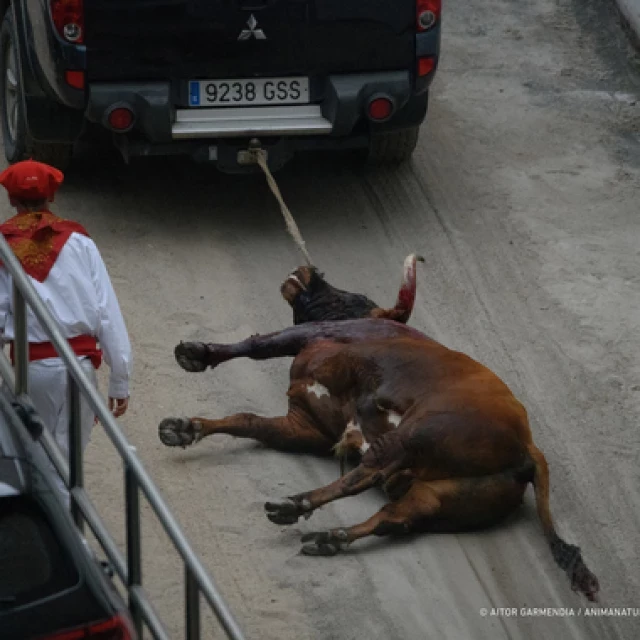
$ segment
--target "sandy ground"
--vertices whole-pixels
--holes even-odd
[[[157,423],[169,414],[220,416],[244,410],[278,416],[284,409],[289,361],[234,361],[212,373],[186,374],[172,359],[178,340],[232,341],[289,325],[292,317],[278,290],[281,279],[302,260],[286,234],[277,206],[260,176],[230,177],[186,161],[144,160],[126,168],[108,155],[92,151],[81,158],[57,201],[57,210],[86,224],[104,254],[136,348],[132,405],[122,425],[251,640],[303,640],[630,639],[640,637],[640,440],[637,417],[640,406],[640,165],[639,66],[605,4],[558,1],[454,0],[446,3],[442,63],[433,89],[430,116],[413,163],[399,171],[360,172],[334,158],[302,158],[277,175],[281,188],[300,225],[312,257],[335,285],[366,293],[382,304],[393,302],[404,256],[415,249],[427,257],[419,272],[418,302],[411,323],[451,347],[467,352],[499,373],[528,407],[535,439],[551,463],[551,506],[561,535],[580,545],[588,564],[601,580],[602,606],[635,607],[636,617],[584,616],[584,604],[552,559],[536,520],[531,489],[522,510],[504,527],[473,535],[433,535],[396,541],[362,540],[341,557],[318,559],[298,555],[300,533],[364,520],[383,504],[383,495],[372,492],[325,507],[309,521],[290,528],[273,526],[263,515],[263,501],[324,484],[338,477],[337,462],[282,454],[230,437],[211,438],[187,451],[165,448],[157,438]],[[144,520],[144,578],[173,638],[182,634],[182,573],[177,557],[147,508]],[[121,464],[104,434],[96,428],[88,453],[87,486],[118,541],[124,541]],[[481,615],[482,608],[567,607],[569,616]],[[207,618],[204,638],[221,637]]]

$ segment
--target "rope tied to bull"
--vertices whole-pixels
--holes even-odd
[[[249,148],[251,160],[260,166],[266,177],[267,183],[280,206],[282,214],[285,220],[287,230],[305,259],[308,266],[314,265],[306,248],[306,244],[296,223],[294,218],[284,200],[276,181],[271,172],[268,166],[267,159],[267,152],[259,146],[259,143],[253,141]]]
[[[282,214],[286,222],[287,230],[305,259],[309,267],[314,265],[306,248],[306,244],[296,223],[294,218],[286,204],[275,179],[272,174],[268,166],[267,157],[267,152],[261,148],[257,140],[252,140],[244,158],[244,163],[249,164],[258,164],[264,173],[267,181],[267,183],[280,206]],[[340,464],[340,477],[344,476],[347,458],[346,451],[336,451],[337,456]]]

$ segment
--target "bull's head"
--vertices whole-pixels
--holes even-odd
[[[283,297],[293,309],[293,316],[294,324],[301,324],[306,322],[327,320],[332,321],[353,318],[365,317],[376,305],[363,296],[339,290],[332,286],[324,279],[324,275],[314,266],[301,266],[294,270],[285,280],[282,284],[280,290]]]
[[[332,321],[370,317],[390,319],[406,323],[410,317],[414,304],[416,289],[416,261],[424,261],[423,257],[412,254],[405,259],[403,270],[403,278],[395,307],[388,309],[382,308],[364,295],[337,289],[326,281],[323,274],[314,266],[302,266],[292,271],[282,284],[280,290],[283,297],[293,309],[295,324],[313,321]]]

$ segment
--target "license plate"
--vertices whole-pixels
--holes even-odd
[[[211,80],[189,81],[189,103],[191,107],[221,107],[296,104],[309,104],[309,80],[305,77],[292,77],[288,78],[267,78],[245,79]]]

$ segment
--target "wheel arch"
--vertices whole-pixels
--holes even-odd
[[[43,96],[26,93],[25,88],[35,80],[25,48],[24,39],[21,35],[20,21],[21,17],[15,10],[19,8],[15,1],[10,3],[5,0],[0,0],[7,6],[2,17],[2,49],[0,56],[2,66],[0,82],[4,98],[5,86],[8,76],[5,72],[7,45],[13,49],[14,74],[17,80],[16,88],[18,104],[13,131],[9,129],[6,101],[2,101],[2,119],[3,143],[6,159],[11,163],[30,157],[52,165],[64,170],[71,158],[74,131],[70,129],[70,122],[64,120],[64,107]]]
[[[84,111],[71,108],[52,98],[44,89],[39,75],[33,65],[40,64],[29,56],[33,51],[28,51],[26,39],[27,27],[24,21],[28,18],[20,11],[20,0],[0,0],[0,7],[4,7],[3,20],[8,8],[13,8],[11,18],[17,53],[17,62],[21,83],[22,102],[25,124],[29,136],[33,141],[44,144],[72,144],[81,133],[84,125]]]

